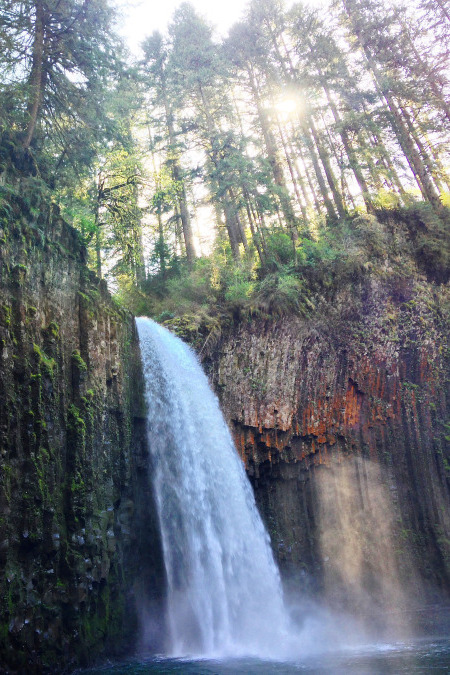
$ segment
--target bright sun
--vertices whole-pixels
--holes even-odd
[[[293,112],[297,109],[298,105],[298,103],[292,99],[283,99],[279,101],[278,101],[276,105],[276,107],[279,112],[289,114]]]

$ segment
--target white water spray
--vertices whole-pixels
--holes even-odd
[[[294,597],[289,600],[295,618],[292,622],[284,605],[279,573],[272,554],[269,538],[257,510],[253,493],[214,394],[195,354],[185,343],[151,320],[142,318],[137,320],[146,388],[149,444],[152,457],[154,489],[158,511],[167,581],[167,620],[169,635],[167,650],[171,656],[231,657],[250,656],[274,660],[294,660],[309,655],[352,649],[370,639],[370,622],[365,617],[375,608],[384,619],[389,634],[405,633],[406,623],[392,612],[392,604],[401,597],[391,552],[393,548],[392,533],[384,522],[392,507],[388,496],[378,488],[380,481],[369,463],[357,460],[344,469],[322,472],[317,479],[318,525],[326,568],[327,594],[331,600],[343,588],[350,601],[349,613],[336,613]],[[367,478],[367,498],[370,503],[369,514],[357,511],[359,477],[350,473],[353,465]],[[381,577],[374,588],[365,588],[367,573],[366,548],[369,552],[371,580]],[[376,594],[376,603],[371,598],[371,590]],[[380,549],[381,556],[371,552]]]
[[[176,656],[199,654],[205,656],[250,655],[269,657],[284,654],[292,648],[288,617],[284,607],[279,573],[271,552],[269,538],[257,510],[252,490],[215,397],[193,351],[179,339],[150,319],[137,319],[146,387],[149,441],[154,464],[154,484],[159,516],[168,587],[167,607],[170,636],[170,652]]]

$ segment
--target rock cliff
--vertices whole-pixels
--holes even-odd
[[[381,539],[389,537],[400,579],[421,579],[419,586],[438,597],[443,588],[449,589],[449,497],[450,471],[448,409],[448,287],[425,277],[417,270],[400,273],[387,265],[380,273],[365,273],[352,283],[343,284],[331,300],[323,301],[309,318],[283,317],[276,320],[253,319],[236,322],[204,346],[202,356],[232,429],[271,536],[273,547],[285,577],[295,577],[296,583],[323,589],[329,579],[349,585],[358,573],[362,586],[376,585],[380,569],[373,561],[383,546]],[[351,559],[360,556],[359,570],[346,577],[341,556],[345,548]],[[389,520],[389,528],[377,540],[372,529]],[[359,541],[350,541],[350,529]],[[382,509],[375,515],[375,500]]]
[[[1,222],[0,285],[0,671],[11,672],[63,672],[64,668],[94,660],[96,654],[116,652],[131,644],[136,632],[135,598],[142,584],[157,597],[161,568],[148,477],[137,343],[133,318],[115,305],[104,284],[88,271],[78,234],[48,209],[27,209],[17,199]],[[145,539],[156,542],[153,551],[141,547],[143,527],[147,532]]]

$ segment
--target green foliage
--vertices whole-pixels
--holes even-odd
[[[203,259],[198,261],[192,271],[183,276],[176,276],[167,282],[167,290],[170,297],[175,298],[183,296],[188,303],[201,304],[210,296],[211,290],[211,266],[208,260]]]
[[[81,417],[81,412],[74,404],[70,404],[68,408],[67,428],[68,432],[72,433],[76,436],[84,440],[86,429],[86,424],[82,416]]]
[[[100,135],[107,135],[111,124],[104,112],[108,78],[119,69],[120,44],[111,27],[114,11],[104,0],[82,6],[75,0],[52,4],[27,0],[19,4],[10,0],[6,0],[2,7],[2,29],[0,33],[0,149],[0,159],[15,166],[21,173],[43,176],[50,183],[64,174],[82,173],[91,162]],[[45,77],[38,75],[43,70]]]
[[[400,205],[400,200],[398,194],[390,190],[384,189],[380,189],[377,193],[373,198],[373,203],[376,208],[381,210],[385,209],[389,209],[398,208]]]
[[[74,350],[72,353],[71,358],[73,366],[80,372],[86,372],[87,370],[87,365],[81,356],[79,350]]]
[[[154,305],[158,303],[156,296],[151,293],[146,293],[138,287],[128,275],[120,275],[118,278],[118,288],[114,297],[118,301],[120,305],[126,308],[136,316],[153,316],[158,309]]]
[[[53,340],[54,340],[58,339],[59,335],[59,328],[58,324],[54,321],[51,321],[44,331],[43,331],[47,337]]]
[[[6,304],[1,305],[0,308],[0,320],[3,324],[5,327],[9,327],[11,324],[11,320],[12,312],[11,307],[10,305],[5,303]]]
[[[33,351],[36,358],[38,364],[40,368],[44,374],[51,378],[53,377],[54,371],[56,364],[55,359],[48,357],[44,352],[37,344],[33,344]]]
[[[253,298],[259,311],[271,316],[279,316],[287,314],[298,314],[307,315],[309,311],[314,307],[313,302],[308,298],[308,294],[304,282],[300,279],[287,268],[276,273],[272,273],[266,276],[259,284],[254,291]]]
[[[264,266],[270,269],[275,269],[280,265],[288,265],[293,263],[294,259],[294,251],[291,237],[286,232],[280,228],[275,228],[265,237],[265,257]]]
[[[378,213],[377,217],[367,214],[356,214],[335,224],[332,229],[322,226],[314,238],[298,239],[295,252],[290,237],[281,230],[275,229],[268,233],[266,243],[267,259],[260,260],[252,248],[240,261],[233,260],[228,247],[218,246],[210,257],[199,259],[191,269],[181,267],[169,280],[150,280],[142,296],[146,303],[146,313],[171,326],[192,341],[195,330],[205,322],[215,319],[225,322],[236,316],[244,317],[263,316],[269,318],[289,314],[307,317],[313,313],[317,305],[324,297],[331,301],[339,290],[347,285],[361,283],[370,275],[391,275],[415,274],[417,247],[406,248],[410,235],[411,224],[403,211],[391,210]],[[441,232],[441,221],[435,218],[432,210],[425,209],[431,219],[423,226],[424,238],[429,236],[432,242],[437,232]],[[402,257],[398,255],[399,237],[405,239]],[[418,228],[414,228],[417,241]]]
[[[117,292],[118,300],[136,313],[174,319],[182,316],[309,314],[319,298],[331,299],[344,283],[362,283],[366,275],[417,268],[439,283],[449,279],[448,202],[444,118],[448,113],[439,78],[439,47],[430,50],[425,33],[414,36],[422,23],[434,31],[433,14],[406,12],[402,20],[381,0],[350,0],[339,10],[333,5],[334,29],[316,11],[298,4],[287,12],[280,3],[252,1],[225,43],[218,45],[212,29],[187,2],[176,10],[167,36],[155,33],[145,41],[143,62],[127,68],[112,23],[114,13],[106,0],[88,3],[81,13],[79,0],[68,0],[59,6],[26,0],[21,5],[5,0],[0,62],[0,217],[4,242],[14,235],[7,222],[26,213],[33,228],[43,233],[60,212],[79,229],[92,266]],[[213,255],[195,261],[191,219],[204,207],[211,207],[210,227],[217,235]],[[26,266],[11,271],[16,287],[25,284]],[[42,66],[45,78],[37,78]]]
[[[229,285],[226,289],[224,295],[226,302],[233,306],[239,306],[244,307],[249,301],[252,296],[255,284],[254,282],[243,279],[237,280]]]
[[[388,225],[390,221],[403,230],[407,237],[407,248],[402,252],[404,256],[409,255],[414,258],[419,268],[424,271],[429,278],[440,283],[446,283],[450,277],[450,238],[448,234],[450,223],[450,210],[445,208],[439,217],[427,202],[417,202],[411,206],[383,211],[377,213],[378,220]]]
[[[5,186],[0,185],[0,218],[6,222],[8,221],[12,214],[12,206],[9,198],[14,192],[10,189]]]
[[[326,235],[321,237],[317,240],[312,240],[306,239],[301,242],[297,248],[297,255],[298,265],[300,269],[317,268],[325,268],[336,261],[340,254],[333,241],[333,237]]]

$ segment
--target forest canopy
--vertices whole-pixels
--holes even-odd
[[[407,227],[411,251],[437,281],[447,280],[450,183],[448,171],[450,3],[446,0],[411,0],[407,3],[384,0],[335,0],[323,11],[298,2],[286,9],[281,0],[252,0],[225,39],[220,39],[189,2],[179,5],[165,34],[149,31],[138,58],[130,57],[117,34],[115,12],[107,0],[0,0],[0,218],[8,218],[11,199],[26,201],[40,228],[46,226],[39,214],[43,202],[57,205],[64,218],[75,225],[89,250],[91,265],[123,302],[136,312],[152,314],[161,320],[188,312],[212,316],[221,309],[273,313],[291,311],[307,314],[314,305],[314,293],[325,293],[340,275],[353,275],[372,266],[387,248],[382,224],[388,218]]]

